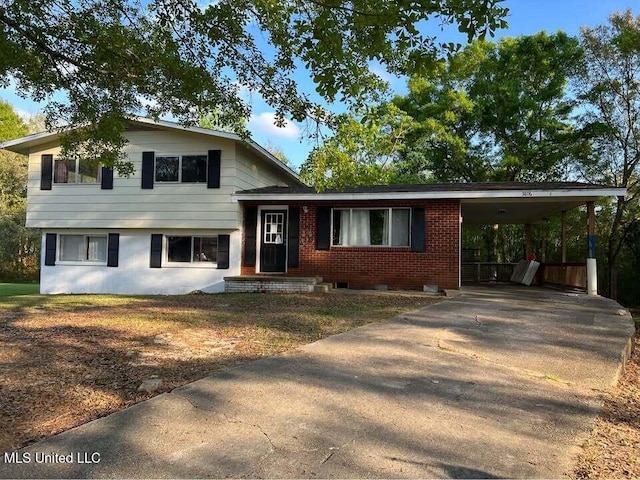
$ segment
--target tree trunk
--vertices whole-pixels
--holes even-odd
[[[618,197],[616,208],[616,212],[611,227],[611,231],[609,237],[607,256],[607,283],[608,297],[614,300],[617,300],[617,273],[616,268],[617,258],[620,251],[621,245],[624,240],[621,230],[623,213],[625,206],[625,197]]]

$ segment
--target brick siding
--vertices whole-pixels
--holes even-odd
[[[306,282],[278,282],[271,279],[267,281],[241,281],[225,279],[225,293],[307,293],[313,291],[313,285]]]
[[[288,269],[287,276],[321,276],[326,283],[346,282],[352,289],[372,289],[379,285],[387,285],[389,289],[422,289],[422,285],[431,284],[437,285],[441,289],[456,289],[459,285],[459,205],[459,200],[426,200],[424,201],[403,201],[331,202],[331,207],[339,208],[352,207],[425,207],[426,252],[411,252],[410,247],[332,247],[327,251],[316,250],[316,211],[317,205],[310,202],[287,202],[291,205],[300,206],[300,267]],[[256,273],[254,267],[242,266],[242,275],[252,275]]]

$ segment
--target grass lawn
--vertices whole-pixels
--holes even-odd
[[[575,478],[640,478],[640,414],[640,310],[631,309],[636,325],[635,349],[622,377],[617,385],[606,397],[602,410],[580,457],[574,474]]]
[[[20,295],[35,295],[39,293],[39,284],[11,283],[0,283],[0,297]]]
[[[285,295],[237,294],[137,297],[97,295],[69,295],[49,296],[0,294],[0,337],[0,452],[14,449],[124,408],[153,395],[136,391],[141,382],[157,376],[163,383],[157,394],[205,376],[214,371],[278,353],[364,324],[383,320],[437,301],[428,297],[384,296],[330,294]],[[0,291],[25,292],[24,288],[38,288],[31,285],[14,289],[3,284]]]

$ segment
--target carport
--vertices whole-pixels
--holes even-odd
[[[591,295],[597,295],[596,234],[596,201],[602,198],[624,196],[627,190],[621,188],[572,182],[546,183],[482,184],[483,188],[481,192],[471,192],[461,199],[461,225],[463,230],[466,225],[490,225],[497,229],[499,225],[524,225],[524,233],[523,244],[525,255],[533,253],[532,225],[538,224],[542,233],[538,260],[541,264],[537,282],[584,289]],[[514,263],[484,262],[465,258],[461,234],[461,285],[495,281],[508,281],[513,269]],[[577,262],[567,262],[566,238],[567,226],[567,212],[586,205],[584,216],[584,227],[586,231],[585,260]],[[547,221],[554,216],[559,216],[561,220],[560,240],[561,248],[560,261],[547,262],[545,257],[544,234]]]

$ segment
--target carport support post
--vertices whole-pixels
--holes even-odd
[[[596,249],[595,234],[595,206],[593,201],[587,202],[587,216],[588,238],[588,254],[586,266],[587,272],[587,291],[588,295],[597,295],[597,273],[596,254],[595,247]]]

